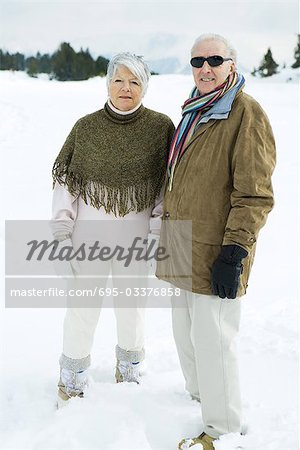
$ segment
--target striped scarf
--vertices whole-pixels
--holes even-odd
[[[216,102],[236,85],[238,78],[238,74],[235,72],[229,75],[225,82],[215,90],[207,94],[201,95],[196,86],[192,89],[189,97],[182,106],[182,118],[174,134],[170,149],[167,168],[169,181],[168,182],[168,188],[171,192],[175,169],[185,151],[188,144],[196,129],[202,114],[211,108]]]

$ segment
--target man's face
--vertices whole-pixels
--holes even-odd
[[[201,95],[209,93],[214,90],[224,82],[230,73],[234,72],[235,68],[235,65],[233,61],[229,60],[230,61],[225,61],[219,66],[211,67],[206,60],[201,68],[192,67],[193,75],[196,85]],[[193,50],[192,57],[206,57],[217,55],[221,56],[224,58],[229,57],[228,52],[224,43],[216,40],[206,40],[199,43]]]

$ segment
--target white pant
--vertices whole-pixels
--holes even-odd
[[[122,278],[122,276],[128,276],[128,270],[123,267],[123,263],[118,261],[113,260],[99,265],[102,278],[92,281],[93,285],[101,286],[104,290],[110,273],[111,272],[113,288],[116,288],[118,293],[122,293],[115,297],[109,296],[109,304],[113,304],[116,319],[117,329],[117,343],[119,348],[129,352],[144,352],[144,346],[145,311],[146,305],[145,297],[130,295],[125,295],[126,288],[131,288],[132,290],[136,287],[144,286],[146,281],[145,275],[147,272],[145,261],[133,262],[129,274],[133,273],[142,278]],[[103,303],[102,299],[98,299],[97,307],[74,307],[68,308],[64,322],[63,349],[63,353],[67,358],[76,359],[81,359],[89,357],[93,342],[94,335]],[[83,265],[81,275],[88,273],[88,268]],[[79,298],[82,305],[85,301],[89,303],[89,298]]]
[[[72,232],[72,241],[75,252],[84,242],[86,250],[97,241],[100,247],[109,247],[114,250],[118,245],[127,250],[138,236],[138,245],[146,248],[145,240],[149,232],[149,224],[152,230],[160,230],[160,220],[162,195],[156,202],[154,209],[150,207],[139,213],[134,211],[123,217],[115,217],[112,213],[108,215],[102,207],[98,210],[89,204],[85,203],[81,197],[74,199],[65,188],[56,183],[54,193],[54,208],[52,224],[54,232],[62,231]],[[91,307],[94,303],[90,297],[69,298],[71,307],[67,311],[64,323],[63,354],[60,361],[61,367],[74,370],[84,370],[89,364],[94,335],[102,306],[98,298],[95,307]],[[143,358],[144,334],[145,297],[128,297],[123,294],[113,299],[113,304],[116,317],[118,350],[124,350],[131,355],[125,355],[123,351],[116,352],[134,362],[139,358]],[[111,272],[114,288],[123,293],[128,288],[136,288],[146,287],[147,270],[145,262],[132,260],[129,267],[125,268],[124,263],[116,258],[90,263],[86,258],[78,263],[79,268],[78,275],[93,275],[102,276],[95,283],[76,279],[72,283],[72,288],[94,288],[96,283],[98,288],[105,288],[107,280]]]
[[[232,300],[222,299],[216,296],[210,296],[198,294],[182,290],[181,297],[172,297],[172,309],[173,331],[181,366],[186,383],[186,388],[193,397],[199,398],[201,403],[204,432],[217,439],[220,435],[232,432],[240,432],[241,405],[238,367],[234,340],[239,330],[241,304],[239,299]]]
[[[94,335],[100,314],[101,308],[68,308],[64,321],[63,354],[69,358],[74,359],[79,359],[86,358],[90,353],[92,347]],[[117,341],[119,347],[127,351],[133,351],[138,352],[143,350],[144,344],[144,324],[145,308],[120,308],[116,307],[114,310],[116,318],[117,328]]]

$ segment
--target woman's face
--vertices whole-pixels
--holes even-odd
[[[206,60],[201,68],[192,67],[195,83],[199,91],[203,95],[213,91],[225,81],[229,74],[235,70],[235,66],[233,61],[225,61],[220,66],[214,67],[209,66],[208,62]],[[216,40],[206,40],[201,42],[193,49],[192,56],[193,57],[201,56],[206,58],[210,56],[218,55],[224,58],[228,56],[228,51],[224,43]]]
[[[114,107],[122,111],[126,111],[130,110],[134,108],[141,102],[142,98],[142,86],[140,81],[127,67],[123,65],[119,65],[116,70],[115,74],[109,86],[109,97]]]

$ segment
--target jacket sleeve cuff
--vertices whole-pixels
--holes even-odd
[[[247,232],[243,230],[239,230],[235,231],[229,230],[230,231],[225,231],[225,232],[222,243],[223,246],[230,245],[237,245],[243,248],[248,252],[252,249],[257,240],[257,236],[251,233]]]

